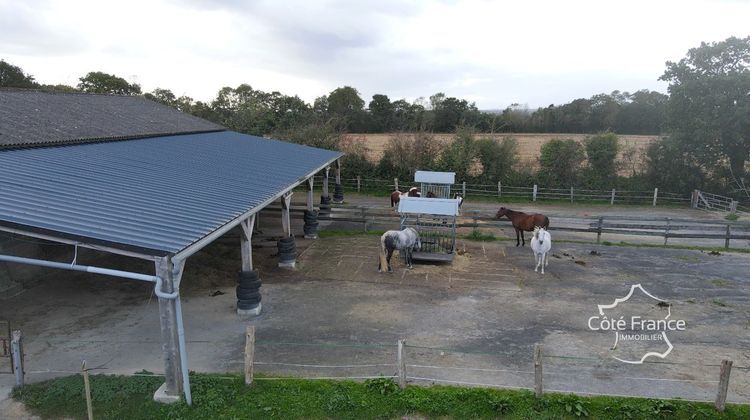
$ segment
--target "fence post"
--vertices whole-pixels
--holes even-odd
[[[357,178],[357,192],[361,192],[361,176],[358,175]]]
[[[543,382],[542,359],[542,346],[539,344],[535,344],[534,349],[534,356],[533,356],[535,375],[535,396],[540,399],[543,395]]]
[[[248,325],[246,328],[245,359],[245,385],[251,385],[253,381],[253,369],[254,355],[255,333],[255,327],[252,325]]]
[[[729,224],[726,225],[725,245],[725,249],[728,249],[730,244],[731,230],[731,225]]]
[[[86,367],[86,361],[83,359],[81,369],[84,381],[85,393],[85,397],[86,401],[87,409],[88,420],[93,420],[93,411],[92,404],[91,391],[88,370]]]
[[[737,200],[732,200],[730,204],[730,213],[732,214],[736,214],[737,210],[738,202]]]
[[[656,206],[657,202],[658,190],[658,188],[656,188],[654,189],[653,200],[653,206]]]
[[[15,373],[15,380],[16,386],[23,386],[24,384],[23,348],[22,343],[22,334],[20,330],[14,330],[12,333],[11,347],[13,372]]]
[[[602,232],[603,220],[603,216],[599,216],[598,220],[597,229],[597,244],[600,244],[600,241]]]
[[[572,204],[574,200],[573,196],[574,198],[574,188],[572,185],[570,188],[570,201]]]
[[[532,201],[536,201],[537,197],[537,184],[534,184],[533,187],[532,197]]]
[[[696,190],[694,189],[691,195],[691,208],[697,208],[698,194],[698,190]]]
[[[723,412],[725,408],[728,387],[731,370],[733,362],[730,360],[723,360],[721,364],[720,371],[720,375],[717,395],[715,403],[715,406],[718,411]]]
[[[462,196],[465,200],[466,196],[466,183],[467,182],[463,181],[462,186]]]
[[[398,178],[394,178],[394,187],[395,187],[394,191],[399,191],[399,189]]]
[[[406,385],[406,364],[404,352],[404,345],[406,340],[400,339],[398,342],[398,351],[397,355],[398,359],[398,381],[400,389],[405,389]]]
[[[610,204],[613,205],[614,205],[615,199],[616,190],[613,188],[611,192],[611,199]]]
[[[498,198],[502,197],[501,196],[502,190],[502,186],[501,181],[498,181]]]
[[[367,214],[366,216],[365,208],[361,208],[360,211],[363,222],[363,228],[365,233],[369,232],[368,231]]]
[[[671,227],[671,218],[667,217],[666,220],[666,225],[664,237],[664,246],[666,246],[668,241],[668,238]]]

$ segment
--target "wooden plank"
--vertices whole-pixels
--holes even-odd
[[[246,338],[244,359],[245,375],[245,384],[250,386],[253,382],[253,370],[254,356],[255,334],[255,326],[249,324],[246,328]]]
[[[717,396],[715,402],[715,406],[718,411],[723,412],[725,408],[726,401],[728,388],[732,365],[734,363],[730,360],[723,360],[721,364],[720,371],[720,376],[719,380]]]
[[[93,413],[91,391],[88,369],[86,367],[86,361],[83,359],[81,368],[84,381],[85,393],[85,397],[86,401],[87,409],[88,420],[93,420]]]
[[[407,384],[406,371],[406,363],[404,351],[404,345],[406,340],[400,339],[398,342],[397,363],[398,369],[398,381],[400,389],[405,389]]]
[[[543,395],[543,380],[542,357],[542,346],[539,344],[535,344],[534,349],[533,361],[534,365],[535,375],[535,396],[540,399]]]

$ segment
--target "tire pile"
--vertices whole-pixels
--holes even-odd
[[[320,216],[326,216],[330,215],[331,203],[331,198],[328,196],[321,196],[319,217]]]
[[[289,237],[284,237],[277,242],[278,254],[280,263],[288,263],[296,261],[296,245],[295,240],[293,236],[287,236]]]
[[[310,211],[306,210],[304,213],[304,224],[303,228],[305,236],[314,236],[317,234],[319,222],[317,220],[318,216],[318,212],[314,211]]]
[[[338,203],[343,202],[344,199],[343,188],[342,184],[335,184],[334,190],[333,201]]]
[[[262,284],[257,271],[253,270],[254,271],[240,271],[238,285],[236,288],[237,302],[237,308],[241,310],[248,310],[256,308],[260,304],[261,300],[260,288]]]

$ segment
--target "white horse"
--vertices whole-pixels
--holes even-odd
[[[541,274],[544,274],[544,268],[549,262],[549,256],[548,254],[551,248],[551,235],[543,228],[536,226],[534,229],[533,237],[531,241],[531,247],[534,254],[536,265],[535,270],[536,273],[541,265]]]
[[[393,272],[390,262],[392,255],[395,250],[404,251],[406,256],[406,263],[408,268],[412,269],[412,251],[418,251],[421,247],[421,242],[417,231],[413,228],[407,228],[403,230],[394,230],[386,231],[381,237],[381,244],[379,260],[378,271],[381,272],[385,269],[389,272]]]

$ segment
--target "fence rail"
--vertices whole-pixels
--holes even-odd
[[[723,241],[724,248],[729,249],[731,241],[750,240],[750,223],[733,221],[714,221],[678,218],[644,218],[625,216],[578,216],[547,214],[551,221],[549,230],[592,234],[596,236],[596,242],[600,243],[603,234],[610,234],[655,237],[663,237],[665,246],[670,239],[705,239]],[[400,220],[398,213],[390,208],[378,208],[359,206],[338,205],[331,208],[330,214],[318,216],[320,220],[360,224],[365,232],[377,227],[398,228]],[[457,220],[457,228],[510,228],[510,221],[505,219],[497,220],[494,215],[485,211],[473,210],[463,210]],[[297,219],[303,218],[305,205],[296,204],[291,207],[291,217]],[[280,212],[281,207],[268,207],[263,211]]]
[[[564,201],[608,202],[612,205],[619,204],[650,204],[655,206],[659,203],[666,204],[683,204],[688,205],[692,203],[691,195],[661,191],[657,188],[647,191],[612,189],[600,190],[576,187],[562,188],[555,188],[536,185],[528,186],[519,186],[505,185],[500,182],[493,184],[472,184],[464,182],[451,184],[451,191],[461,193],[466,197],[489,197],[519,199],[527,199],[531,201],[553,200]],[[403,191],[406,187],[416,183],[395,179],[386,179],[366,178],[359,176],[355,178],[342,178],[341,183],[345,190],[360,192],[375,192],[386,193],[399,189]],[[323,176],[316,176],[314,181],[318,184],[323,182]]]

